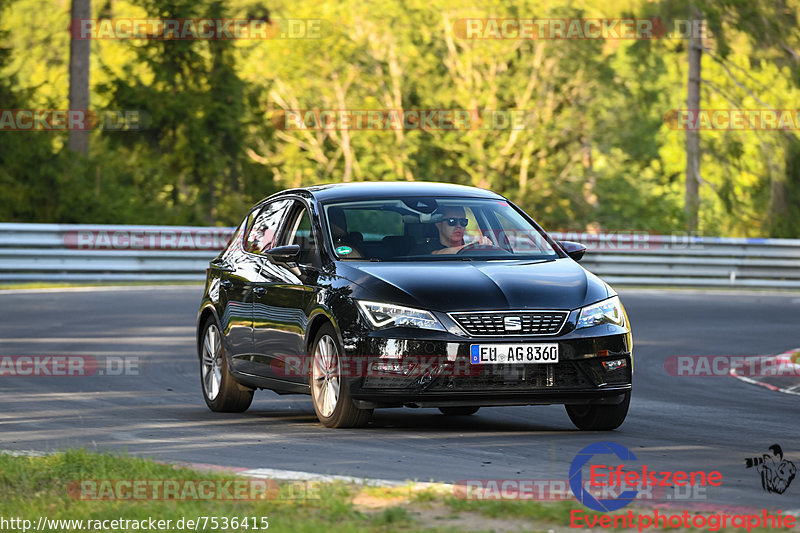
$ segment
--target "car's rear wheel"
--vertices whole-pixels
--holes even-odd
[[[230,374],[219,328],[213,318],[209,318],[204,325],[202,341],[200,353],[201,381],[204,399],[209,408],[216,412],[242,412],[248,409],[252,402],[254,391],[238,384]]]
[[[582,430],[606,431],[618,428],[625,420],[629,407],[631,393],[627,392],[622,402],[618,404],[612,404],[566,405],[566,410],[569,417],[576,427]]]
[[[481,408],[476,406],[469,406],[467,407],[440,407],[438,408],[442,414],[449,416],[468,416],[474,414]]]
[[[334,329],[331,324],[325,324],[318,332],[312,344],[312,366],[309,377],[313,403],[316,414],[320,422],[326,427],[339,428],[364,426],[371,420],[373,409],[361,409],[356,406],[349,393],[347,376],[342,376],[342,366],[341,353]]]

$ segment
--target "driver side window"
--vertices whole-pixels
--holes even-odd
[[[287,237],[286,243],[290,245],[298,245],[300,248],[300,254],[298,259],[298,263],[308,265],[319,266],[318,251],[318,247],[308,210],[303,206],[295,215],[293,222],[289,225],[290,231]]]
[[[291,203],[288,199],[281,201],[275,201],[265,206],[255,218],[248,232],[245,242],[245,250],[248,252],[261,255],[266,251],[276,246],[278,229],[281,221],[286,214],[287,210]]]

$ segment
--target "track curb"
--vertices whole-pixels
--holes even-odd
[[[792,359],[800,353],[800,348],[796,348],[780,354],[762,358],[761,363],[768,361],[773,368],[781,369],[782,375],[769,376],[771,375],[749,377],[742,374],[743,364],[735,365],[730,369],[729,374],[733,377],[743,382],[763,387],[776,392],[793,395],[800,396],[800,364],[793,361],[800,361],[800,359]]]

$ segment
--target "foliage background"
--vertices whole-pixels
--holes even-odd
[[[666,22],[688,17],[689,5],[632,0],[621,2],[551,0],[475,0],[470,7],[456,0],[324,0],[303,3],[284,0],[93,0],[93,15],[100,18],[154,17],[323,18],[322,39],[211,41],[91,41],[91,109],[96,110],[141,110],[149,119],[147,128],[136,132],[93,131],[88,159],[67,151],[65,132],[0,132],[0,217],[1,221],[234,225],[253,202],[283,188],[339,181],[382,180],[446,181],[489,188],[508,196],[550,229],[628,229],[670,232],[684,229],[683,200],[685,162],[684,133],[664,123],[669,110],[686,108],[687,40],[464,40],[452,32],[456,19],[473,17],[600,18],[661,16]],[[719,235],[800,237],[800,151],[797,131],[703,131],[702,136],[700,232]],[[704,44],[702,104],[704,108],[797,109],[800,81],[798,0],[696,0],[712,30]],[[0,0],[0,107],[7,109],[67,108],[70,4],[68,0]],[[291,132],[278,129],[283,109],[533,109],[536,119],[524,130]]]

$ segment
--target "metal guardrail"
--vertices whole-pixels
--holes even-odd
[[[589,247],[581,265],[613,285],[724,287],[779,288],[800,288],[800,240],[786,239],[709,237],[678,235],[668,236],[639,233],[597,236],[574,239],[575,235],[552,232],[553,238],[582,241]]]
[[[206,227],[31,224],[0,223],[0,282],[49,281],[201,281],[210,260],[230,237],[234,228],[210,228]],[[589,249],[580,264],[613,285],[778,288],[800,288],[800,240],[651,235],[643,232],[622,232],[599,234],[550,232],[555,239],[582,241]]]
[[[230,237],[234,228],[170,226],[77,225],[0,223],[0,282],[47,281],[202,281],[209,262],[222,248]]]

